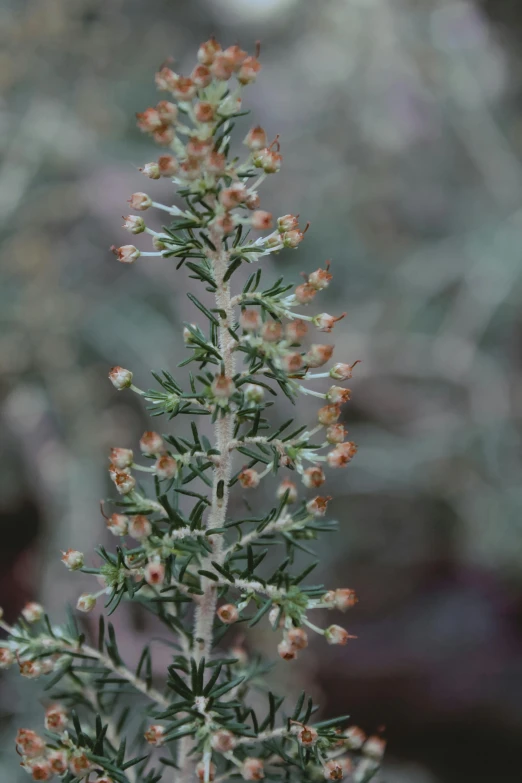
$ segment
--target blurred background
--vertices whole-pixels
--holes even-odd
[[[213,33],[225,44],[262,42],[263,77],[246,93],[253,120],[281,136],[284,166],[263,188],[263,206],[276,214],[298,213],[313,225],[300,249],[263,262],[273,277],[282,264],[294,276],[332,259],[335,283],[320,302],[328,312],[349,314],[336,328],[337,360],[359,360],[345,422],[361,450],[352,466],[329,484],[342,533],[320,543],[321,578],[356,589],[361,601],[347,618],[349,630],[360,638],[346,649],[315,647],[299,666],[275,670],[294,689],[304,684],[324,703],[323,715],[351,712],[352,720],[372,732],[385,725],[390,748],[381,778],[389,783],[449,783],[511,781],[520,775],[519,749],[522,736],[522,320],[520,307],[522,290],[522,6],[513,0],[178,0],[3,0],[0,7],[0,211],[2,263],[0,273],[0,603],[11,621],[28,599],[39,599],[56,619],[85,586],[59,563],[59,550],[73,547],[88,552],[105,536],[97,502],[109,493],[105,457],[109,446],[134,447],[148,421],[133,394],[116,394],[105,376],[114,363],[132,368],[139,385],[149,386],[149,369],[172,368],[184,355],[179,326],[194,316],[183,293],[188,279],[166,260],[126,267],[116,262],[107,247],[129,241],[120,225],[131,192],[166,187],[145,181],[136,168],[157,155],[150,141],[137,131],[133,114],[158,100],[152,75],[169,55],[182,73],[192,69],[197,44]],[[0,679],[1,780],[26,781],[17,764],[13,741],[16,727],[42,721],[36,686],[8,673]],[[148,629],[141,615],[123,610],[116,619],[131,661]],[[259,631],[249,644],[273,652],[273,642]]]

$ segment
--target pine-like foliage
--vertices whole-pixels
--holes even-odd
[[[267,664],[238,646],[235,630],[262,623],[273,632],[279,657],[291,662],[306,648],[310,629],[330,644],[345,644],[351,637],[341,625],[318,626],[309,619],[317,609],[346,611],[356,600],[352,589],[331,590],[306,582],[316,563],[309,543],[334,526],[325,519],[329,496],[299,497],[298,485],[313,490],[325,483],[323,467],[344,468],[357,451],[338,419],[351,391],[330,383],[350,379],[353,365],[338,363],[317,373],[332,358],[333,346],[315,342],[302,349],[309,328],[330,333],[337,319],[325,313],[314,316],[300,313],[332,279],[327,265],[310,273],[296,288],[280,279],[263,285],[260,264],[264,256],[298,246],[304,234],[293,214],[277,218],[260,209],[257,190],[266,177],[279,171],[282,160],[277,139],[270,145],[261,126],[247,132],[245,160],[230,154],[230,135],[241,112],[241,93],[260,71],[259,60],[233,45],[224,51],[213,38],[198,49],[199,64],[187,79],[164,67],[156,76],[157,86],[174,97],[138,115],[138,126],[170,151],[141,169],[151,180],[170,177],[184,208],[156,203],[145,193],[133,193],[129,203],[139,213],[155,207],[168,215],[168,224],[158,233],[133,214],[124,219],[127,230],[152,236],[153,251],[140,252],[133,244],[113,249],[120,261],[128,263],[147,256],[158,256],[187,269],[195,285],[188,295],[200,324],[186,324],[183,335],[188,355],[180,373],[152,373],[157,386],[147,392],[134,385],[131,371],[115,366],[108,375],[116,389],[134,391],[147,403],[152,416],[181,421],[174,434],[143,433],[139,460],[129,448],[112,448],[110,474],[117,490],[116,511],[106,518],[109,531],[120,539],[114,551],[98,548],[99,567],[86,568],[83,553],[69,549],[61,558],[68,568],[97,576],[102,589],[79,597],[77,609],[89,613],[103,595],[108,616],[125,600],[137,602],[156,617],[166,631],[173,658],[162,684],[154,683],[153,651],[145,645],[135,672],[127,667],[111,624],[101,615],[97,639],[88,643],[73,617],[65,627],[54,627],[39,604],[28,604],[14,627],[1,622],[9,637],[0,647],[0,667],[18,662],[22,676],[43,679],[51,702],[45,713],[45,737],[29,729],[19,730],[16,743],[24,767],[36,781],[61,776],[65,782],[134,783],[247,780],[313,781],[319,779],[367,781],[377,772],[385,743],[380,737],[367,737],[345,717],[314,723],[315,704],[304,692],[293,705],[265,687]],[[229,493],[248,493],[281,470],[286,474],[275,489],[276,503],[272,509],[230,518]],[[271,407],[280,391],[294,403],[301,393],[321,400],[314,423],[289,420],[274,428]],[[250,264],[254,270],[240,290],[232,291],[236,271]],[[310,383],[324,379],[327,391],[311,390]],[[296,565],[296,555],[310,559],[305,568]],[[231,628],[236,647],[222,639]],[[243,498],[236,506],[249,509]],[[250,231],[266,233],[253,239]]]

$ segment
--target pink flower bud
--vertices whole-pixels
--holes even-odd
[[[141,211],[147,210],[152,204],[152,199],[146,194],[141,192],[137,192],[132,194],[131,198],[129,199],[129,203],[132,209],[135,209]]]
[[[232,624],[236,622],[239,618],[239,614],[238,610],[236,606],[232,604],[225,604],[218,608],[217,613],[220,620],[225,624]]]
[[[327,399],[331,402],[337,404],[344,404],[350,400],[351,396],[351,390],[347,389],[337,386],[331,386],[327,394]]]
[[[262,332],[262,337],[265,342],[277,342],[281,340],[283,335],[283,329],[282,324],[277,321],[268,321],[263,325]]]
[[[245,85],[252,83],[256,80],[258,74],[261,68],[260,62],[254,56],[248,56],[243,62],[238,72],[237,77],[240,84]]]
[[[200,781],[205,781],[207,780],[212,781],[215,779],[216,771],[216,767],[214,763],[210,761],[208,768],[208,777],[206,777],[206,766],[205,762],[201,761],[196,765],[196,772],[197,776]]]
[[[247,193],[245,186],[240,183],[235,183],[229,187],[222,190],[219,195],[219,200],[225,209],[232,209],[243,203],[246,197]]]
[[[161,436],[157,433],[153,431],[145,431],[139,441],[140,449],[144,454],[157,454],[165,450],[164,442]]]
[[[331,369],[329,374],[333,379],[340,380],[347,380],[352,378],[352,373],[353,367],[359,362],[355,362],[355,363],[351,365],[340,363],[336,363]]]
[[[163,739],[165,732],[164,726],[158,724],[150,725],[146,732],[144,733],[144,737],[148,743],[155,747],[159,747],[163,745]]]
[[[335,590],[334,604],[336,608],[343,612],[350,608],[352,608],[358,601],[355,591],[352,589],[344,588]]]
[[[323,769],[323,775],[326,780],[342,780],[344,776],[343,768],[339,761],[332,759],[324,764]]]
[[[149,537],[152,532],[152,526],[148,519],[145,515],[135,515],[130,520],[128,528],[128,532],[131,537],[137,540],[141,540]]]
[[[363,745],[366,740],[366,736],[363,730],[356,726],[352,726],[347,729],[343,732],[343,735],[346,740],[346,743],[349,749],[355,750],[359,750]]]
[[[195,96],[197,92],[197,87],[194,83],[191,78],[179,76],[173,85],[171,90],[174,96],[181,102],[187,102],[192,100]]]
[[[313,272],[308,276],[308,283],[318,290],[321,290],[327,287],[332,279],[332,274],[328,270],[328,263],[327,268],[323,269],[320,268]]]
[[[111,250],[117,258],[119,262],[124,263],[133,263],[136,259],[140,257],[141,253],[135,246],[131,245],[126,245],[119,247],[111,246]]]
[[[137,234],[141,233],[145,231],[146,225],[144,221],[140,216],[128,215],[129,216],[123,217],[124,221],[123,228],[127,230],[133,234]]]
[[[249,781],[254,781],[261,780],[265,777],[263,761],[259,758],[247,757],[243,762],[241,772],[243,779]]]
[[[329,645],[345,645],[349,639],[353,639],[357,637],[351,636],[345,629],[338,625],[331,625],[326,629],[325,633],[325,637]]]
[[[261,126],[257,126],[250,129],[245,138],[243,143],[251,150],[254,151],[266,148],[267,144],[267,138],[265,130]]]
[[[258,310],[250,309],[246,309],[241,312],[239,322],[242,329],[246,331],[257,331],[261,326],[262,322],[261,317]]]
[[[252,469],[244,469],[239,475],[238,479],[240,483],[243,488],[256,488],[260,482],[260,478],[259,474],[256,470]]]
[[[226,164],[226,160],[225,155],[215,150],[212,150],[209,155],[206,162],[206,167],[208,172],[212,174],[218,174],[222,173],[225,169]]]
[[[183,162],[180,166],[179,170],[179,174],[180,178],[184,179],[190,182],[199,179],[202,175],[200,161],[194,158],[192,158]]]
[[[353,770],[353,765],[351,759],[348,757],[344,757],[336,759],[342,768],[344,776],[350,775]]]
[[[278,654],[283,660],[288,661],[294,660],[297,656],[297,650],[287,639],[283,639],[278,645],[277,648]]]
[[[262,168],[265,173],[277,173],[281,167],[282,157],[279,152],[268,148],[263,149],[253,151],[252,156],[252,160],[255,167]]]
[[[178,463],[174,458],[168,455],[162,455],[157,460],[155,464],[155,469],[156,475],[160,480],[172,478],[177,475],[178,469]]]
[[[362,753],[366,756],[376,761],[381,761],[384,755],[386,745],[386,741],[377,736],[369,736],[362,748]]]
[[[165,567],[162,563],[158,562],[150,562],[145,566],[144,573],[144,577],[146,582],[151,586],[162,585],[164,581],[165,575]]]
[[[93,766],[87,756],[83,751],[77,750],[72,755],[69,761],[69,768],[73,775],[80,777],[84,777],[86,773],[90,771]]]
[[[308,325],[304,320],[300,319],[296,319],[291,322],[287,324],[285,329],[287,341],[288,340],[293,343],[299,343],[306,335],[308,331]]]
[[[305,649],[308,645],[308,637],[306,632],[301,628],[293,627],[288,630],[286,637],[288,641],[294,649],[299,650]]]
[[[134,490],[136,483],[135,478],[130,474],[129,469],[119,470],[114,467],[116,466],[109,465],[109,474],[119,494],[125,495],[128,494]]]
[[[212,139],[206,139],[202,140],[195,137],[191,137],[186,146],[186,152],[189,157],[199,161],[204,160],[212,149],[213,143]]]
[[[313,300],[317,293],[316,289],[307,283],[303,283],[296,287],[294,295],[298,303],[303,304],[308,304]]]
[[[61,559],[65,566],[71,571],[81,569],[84,564],[84,557],[83,553],[77,550],[70,549],[62,553],[62,557]]]
[[[21,612],[24,619],[29,623],[34,623],[38,621],[42,618],[44,614],[44,610],[42,606],[35,602],[28,602],[24,607]]]
[[[110,454],[109,458],[111,463],[117,468],[121,470],[132,466],[134,458],[133,456],[133,452],[131,449],[121,448],[111,448]]]
[[[96,604],[96,598],[91,594],[84,593],[79,597],[77,601],[76,608],[80,611],[87,613],[91,612],[95,608]]]
[[[305,357],[305,361],[308,367],[315,368],[321,367],[329,361],[333,353],[333,345],[313,344]]]
[[[115,536],[123,536],[127,535],[128,529],[128,517],[122,514],[114,513],[106,521],[108,530]]]
[[[323,484],[325,480],[325,475],[321,468],[317,467],[310,467],[304,471],[302,478],[304,485],[308,488],[317,488]]]
[[[138,128],[144,132],[152,132],[160,128],[163,123],[158,111],[156,109],[149,107],[143,112],[136,114]]]
[[[296,352],[286,354],[282,357],[281,362],[282,369],[291,375],[297,372],[302,368],[303,364],[303,356]]]
[[[297,733],[297,738],[299,743],[305,747],[312,747],[317,741],[318,737],[318,733],[313,727],[303,726]]]
[[[155,76],[155,81],[158,89],[168,91],[172,91],[175,86],[177,82],[178,77],[169,67],[163,67]]]
[[[277,226],[280,233],[285,233],[294,230],[298,228],[298,217],[291,214],[287,214],[278,218],[277,222]]]
[[[59,732],[63,730],[67,724],[68,720],[67,712],[63,706],[58,704],[56,704],[48,707],[45,713],[45,728],[49,731]]]
[[[279,485],[277,489],[276,494],[277,499],[281,500],[285,497],[286,493],[288,493],[286,501],[288,504],[293,503],[297,500],[298,494],[297,487],[295,483],[288,479],[284,479]]]
[[[207,101],[200,101],[195,105],[194,110],[194,114],[198,122],[205,123],[209,123],[214,121],[215,117],[215,106]]]
[[[168,125],[164,125],[156,131],[154,131],[152,135],[154,140],[158,145],[165,146],[169,146],[173,141],[175,137],[175,132],[172,126]]]
[[[347,434],[346,428],[341,424],[337,423],[329,426],[326,433],[326,439],[328,443],[332,444],[338,444],[343,442]]]
[[[238,45],[232,45],[223,51],[223,55],[236,71],[239,70],[243,63],[248,59],[247,52],[243,51]]]
[[[348,442],[337,445],[332,451],[328,453],[327,458],[329,466],[335,468],[345,467],[353,458],[357,452],[357,447],[355,443],[351,442]]]
[[[108,376],[110,380],[114,386],[117,390],[121,390],[130,386],[131,386],[132,382],[133,376],[132,372],[119,366],[114,366],[110,371]]]
[[[40,760],[29,762],[28,764],[33,780],[40,781],[45,781],[50,780],[53,776],[53,772],[50,765],[49,761],[46,759],[38,759]]]
[[[178,163],[176,159],[173,155],[163,155],[158,158],[158,168],[161,176],[168,177],[173,177],[178,171],[179,167]]]
[[[29,758],[34,758],[42,755],[45,750],[45,743],[42,737],[41,737],[32,730],[23,728],[19,729],[15,740],[17,749],[20,754]]]
[[[232,379],[224,375],[216,375],[211,385],[212,392],[216,398],[223,399],[229,399],[234,393],[236,388]]]
[[[21,676],[30,679],[35,679],[39,677],[43,674],[43,668],[40,662],[31,660],[19,661],[19,669]]]
[[[260,204],[260,198],[257,192],[251,192],[246,196],[244,203],[247,208],[251,210],[257,209]]]
[[[314,325],[318,328],[319,331],[326,332],[331,332],[336,322],[343,319],[347,313],[342,314],[341,316],[337,317],[332,316],[326,313],[322,313],[314,317],[313,320]]]
[[[8,648],[0,647],[0,670],[4,669],[8,669],[15,661],[15,657],[13,653]]]
[[[237,224],[234,216],[229,213],[226,213],[221,215],[217,215],[211,223],[212,227],[221,235],[228,235],[232,233],[236,227]]]
[[[143,165],[145,166],[139,168],[139,171],[149,178],[155,180],[160,179],[160,171],[157,162],[150,162]]]
[[[233,733],[225,729],[220,729],[211,735],[211,745],[213,749],[221,753],[226,753],[231,751],[235,748],[237,743],[236,738]]]
[[[53,774],[60,776],[64,774],[67,770],[68,766],[68,756],[66,752],[62,750],[54,750],[49,753],[47,758]]]
[[[291,230],[293,231],[285,232],[282,236],[282,240],[284,247],[295,248],[303,241],[304,236],[304,232],[298,229]]]
[[[268,230],[272,228],[272,214],[268,212],[262,210],[258,210],[253,213],[251,219],[251,223],[252,227],[256,230]]]
[[[249,402],[259,403],[263,401],[265,394],[264,388],[256,384],[249,383],[244,386],[244,391],[245,397]]]
[[[157,103],[156,109],[162,121],[162,124],[173,124],[176,122],[178,115],[178,109],[176,105],[168,101],[164,100]]]
[[[212,74],[210,69],[207,65],[201,64],[196,66],[193,70],[191,74],[191,78],[193,82],[199,89],[207,87],[211,83],[212,79]]]
[[[221,51],[221,46],[213,36],[206,42],[201,44],[198,50],[197,56],[198,62],[208,66],[211,65],[214,60],[217,53]]]
[[[325,425],[330,425],[336,422],[339,417],[341,412],[341,407],[337,404],[329,404],[319,409],[317,418],[320,424]]]

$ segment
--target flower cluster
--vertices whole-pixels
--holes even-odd
[[[375,775],[384,751],[384,741],[338,719],[311,724],[313,704],[303,693],[289,717],[277,718],[284,700],[270,692],[267,715],[257,715],[250,696],[266,668],[236,641],[226,654],[215,649],[226,632],[264,622],[275,632],[274,649],[283,661],[294,661],[307,648],[311,631],[332,645],[345,645],[355,637],[340,625],[322,622],[328,611],[345,612],[358,602],[354,590],[305,583],[316,562],[299,571],[295,566],[297,553],[311,554],[307,543],[336,526],[325,519],[331,495],[316,493],[326,482],[326,469],[346,468],[357,453],[342,420],[352,392],[345,386],[358,362],[333,361],[334,345],[322,341],[345,315],[309,314],[307,309],[333,280],[329,262],[306,275],[300,285],[263,281],[261,258],[298,247],[308,230],[293,213],[276,217],[261,207],[259,189],[265,178],[281,170],[281,144],[258,125],[245,134],[243,156],[230,156],[230,136],[242,111],[242,92],[260,73],[259,51],[250,56],[237,45],[223,49],[213,37],[198,49],[198,62],[187,77],[165,66],[156,75],[157,88],[169,96],[137,115],[138,127],[164,148],[157,160],[145,164],[140,170],[151,182],[165,176],[176,186],[179,204],[160,204],[147,192],[132,193],[123,227],[134,235],[147,234],[153,246],[146,250],[130,244],[112,248],[119,261],[127,264],[148,256],[176,260],[206,292],[202,300],[192,290],[187,294],[199,321],[184,324],[183,338],[191,373],[153,372],[156,388],[139,388],[130,370],[115,365],[108,376],[116,390],[138,394],[154,417],[189,417],[190,428],[174,427],[174,432],[145,431],[136,449],[130,443],[116,444],[109,452],[109,476],[115,488],[111,511],[101,508],[108,532],[118,539],[114,551],[101,546],[95,562],[73,548],[62,552],[64,567],[96,577],[97,589],[79,596],[76,609],[90,614],[102,599],[111,614],[122,600],[137,602],[155,616],[172,636],[173,659],[161,689],[152,687],[152,646],[146,644],[136,673],[124,665],[113,628],[101,618],[97,644],[89,646],[74,621],[62,628],[53,627],[40,604],[28,603],[16,625],[0,624],[10,635],[0,647],[0,668],[18,664],[23,677],[49,676],[67,694],[74,713],[55,703],[45,713],[46,740],[29,729],[21,729],[16,740],[23,767],[38,781],[61,775],[65,781],[96,779],[97,783],[157,783],[168,766],[176,765],[179,782],[237,779],[252,781],[285,776],[288,782],[349,779],[363,783]],[[301,395],[319,400],[310,422],[274,425],[270,418],[271,398],[281,392],[295,404]],[[231,517],[230,492],[249,493],[262,485],[275,496],[273,507],[254,516]],[[130,712],[118,697],[129,689],[146,702],[139,713],[146,722],[137,745],[127,751],[124,740]],[[158,209],[169,221],[159,233],[148,226],[143,214]],[[237,269],[254,269],[240,288],[232,290]],[[268,555],[277,543],[284,543],[287,556],[280,562]],[[157,754],[156,748],[167,748],[175,762]],[[274,490],[269,482],[282,471]]]

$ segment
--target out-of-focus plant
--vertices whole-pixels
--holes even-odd
[[[177,781],[227,779],[339,780],[349,773],[359,783],[374,777],[384,751],[384,739],[366,736],[356,726],[346,727],[347,717],[312,723],[315,705],[303,692],[289,712],[282,712],[284,697],[269,691],[267,709],[257,707],[251,697],[268,666],[258,658],[250,659],[239,645],[227,653],[216,648],[232,625],[268,622],[278,636],[277,652],[284,661],[294,661],[306,646],[310,629],[335,645],[346,645],[351,635],[338,624],[320,627],[309,618],[318,609],[347,610],[356,602],[355,591],[306,584],[317,562],[297,565],[296,555],[315,556],[308,543],[335,526],[324,520],[330,496],[299,499],[298,485],[286,475],[276,488],[276,505],[270,510],[230,519],[229,496],[235,486],[251,490],[280,469],[292,471],[306,489],[318,489],[326,481],[323,467],[342,468],[349,464],[357,450],[338,420],[351,391],[335,383],[351,379],[354,364],[339,362],[326,371],[334,346],[318,342],[302,348],[310,325],[320,332],[331,332],[339,318],[323,313],[313,316],[301,312],[332,279],[328,264],[310,273],[297,287],[279,279],[263,286],[259,267],[239,290],[231,290],[239,268],[287,248],[297,248],[305,234],[291,213],[278,218],[259,208],[258,188],[266,177],[279,171],[282,159],[277,138],[271,143],[259,125],[246,134],[247,159],[230,153],[231,133],[241,112],[241,92],[259,74],[259,60],[234,45],[223,51],[213,38],[199,47],[198,64],[187,78],[164,66],[156,76],[157,86],[174,97],[138,114],[138,126],[170,151],[141,169],[151,181],[168,176],[176,185],[185,207],[157,203],[146,193],[133,193],[129,204],[140,213],[154,207],[167,213],[171,222],[156,232],[138,215],[127,215],[124,226],[133,234],[150,234],[154,250],[141,251],[132,244],[112,249],[123,264],[151,256],[176,259],[178,268],[184,265],[203,293],[187,295],[204,320],[204,326],[186,323],[183,335],[190,356],[179,365],[198,367],[185,377],[153,372],[158,387],[148,392],[135,386],[131,370],[115,366],[108,376],[117,390],[131,389],[148,403],[151,416],[189,417],[190,437],[146,431],[139,442],[143,465],[129,448],[112,448],[109,472],[118,493],[117,510],[106,518],[109,531],[120,539],[115,552],[99,548],[100,566],[88,568],[82,552],[68,549],[61,558],[68,569],[95,575],[101,584],[100,591],[79,596],[77,610],[90,613],[103,595],[110,615],[124,598],[139,603],[167,628],[173,655],[164,683],[154,688],[151,644],[145,646],[135,672],[125,666],[113,626],[100,616],[97,642],[89,645],[72,617],[66,626],[53,626],[39,603],[28,603],[15,626],[0,622],[10,637],[0,648],[0,666],[17,663],[24,677],[48,676],[52,702],[45,714],[46,739],[30,729],[19,729],[16,745],[24,768],[38,781],[60,776],[68,783],[83,780],[154,783],[173,775]],[[319,398],[322,403],[312,424],[270,423],[272,400],[282,393],[294,404],[301,394]],[[143,724],[139,740],[130,743],[134,713],[129,708],[128,692],[147,701],[138,716]],[[284,555],[275,568],[261,567],[271,546],[283,545]],[[212,443],[197,427],[199,416],[211,417],[214,435]],[[311,389],[315,381],[327,381],[327,390]],[[138,481],[139,474],[152,479],[150,487]],[[269,232],[252,240],[250,231]]]

